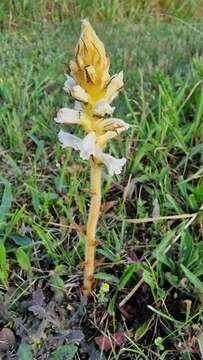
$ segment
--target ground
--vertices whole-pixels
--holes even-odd
[[[3,21],[0,36],[0,103],[0,240],[0,353],[3,359],[149,359],[184,360],[200,359],[203,352],[202,311],[203,293],[203,244],[202,239],[203,161],[203,70],[202,49],[203,27],[198,19],[159,18],[148,16],[142,20],[114,21],[105,18],[91,19],[93,25],[104,42],[111,59],[111,74],[124,69],[125,87],[116,102],[116,115],[129,123],[131,127],[126,134],[110,144],[109,152],[117,157],[126,156],[128,160],[122,175],[112,178],[103,172],[103,202],[97,235],[99,241],[96,253],[97,257],[94,290],[87,304],[82,295],[84,250],[85,240],[82,230],[86,223],[89,201],[89,164],[79,158],[78,154],[61,148],[57,138],[59,126],[53,122],[59,108],[72,104],[63,90],[64,74],[67,70],[80,30],[79,15],[56,21],[46,17],[38,21],[30,19]]]

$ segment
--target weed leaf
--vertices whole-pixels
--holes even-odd
[[[194,286],[203,294],[203,282],[200,280],[199,279],[196,275],[189,270],[182,264],[181,263],[181,267],[185,275]]]
[[[5,179],[1,177],[0,178],[0,183],[2,183],[4,184],[4,188],[3,195],[1,200],[0,211],[0,221],[3,221],[5,217],[8,213],[10,209],[12,202],[13,197],[12,196],[11,184]]]
[[[139,263],[135,263],[130,265],[129,266],[124,272],[119,280],[118,287],[120,289],[124,288],[127,283],[130,279],[134,273],[136,271],[137,271],[140,266],[140,264]]]
[[[30,347],[25,343],[21,343],[21,344],[18,349],[18,358],[21,360],[33,360],[32,354],[30,350]]]

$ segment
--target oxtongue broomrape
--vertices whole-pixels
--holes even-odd
[[[110,175],[120,174],[123,166],[126,162],[125,158],[118,159],[105,152],[105,148],[108,142],[129,128],[129,124],[120,119],[113,117],[115,107],[111,106],[113,101],[123,87],[123,71],[110,77],[109,70],[110,61],[103,44],[98,37],[87,20],[82,20],[82,26],[81,35],[75,50],[75,56],[74,60],[70,62],[70,74],[66,75],[66,80],[64,84],[64,89],[75,101],[75,109],[63,108],[59,110],[55,122],[68,125],[73,124],[80,126],[84,131],[84,137],[80,138],[70,133],[60,130],[58,136],[63,148],[70,147],[78,151],[82,159],[90,161],[91,169],[91,202],[87,224],[86,231],[85,269],[84,280],[84,294],[88,296],[92,289],[94,271],[96,239],[95,239],[97,222],[99,217],[101,202],[101,174],[103,166],[106,168]]]

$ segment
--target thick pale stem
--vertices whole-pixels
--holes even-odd
[[[95,254],[96,238],[95,240],[97,222],[99,217],[101,201],[101,167],[96,163],[98,162],[91,160],[91,192],[92,196],[87,225],[86,234],[86,239],[85,260],[85,264],[84,287],[84,293],[87,297],[90,294],[92,287],[94,277],[93,277],[95,265]]]

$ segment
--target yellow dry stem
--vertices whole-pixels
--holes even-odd
[[[88,296],[90,294],[92,287],[94,276],[93,278],[95,263],[95,255],[96,237],[95,239],[96,232],[96,228],[99,216],[101,203],[101,168],[95,160],[91,160],[91,191],[92,195],[87,226],[86,233],[86,240],[85,261],[85,265],[84,288],[84,294]]]

